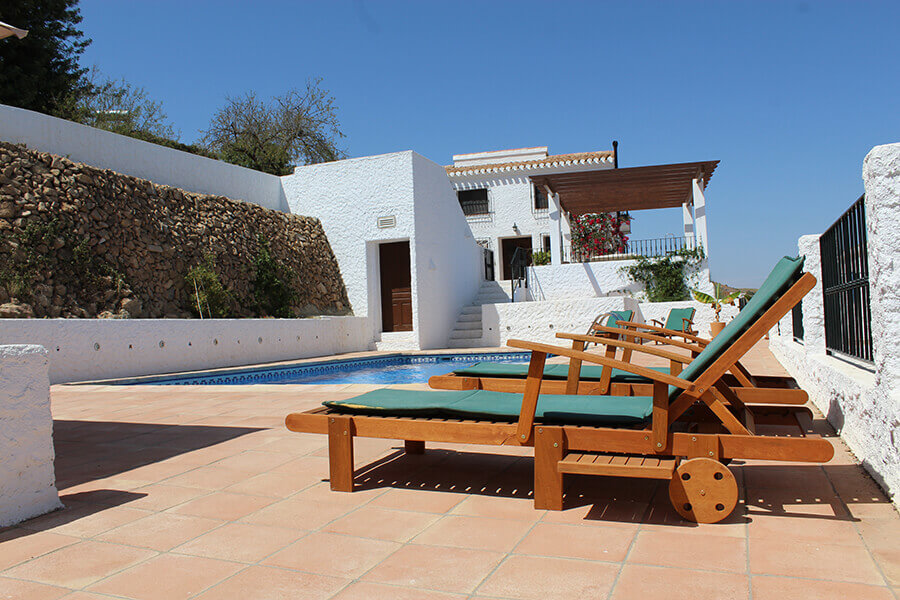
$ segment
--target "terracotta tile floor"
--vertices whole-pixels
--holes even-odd
[[[654,481],[571,477],[567,493],[567,511],[533,510],[530,449],[431,444],[425,456],[405,456],[396,441],[357,440],[358,492],[345,495],[328,490],[326,437],[289,433],[282,424],[286,413],[313,407],[325,399],[346,398],[372,386],[287,386],[199,387],[86,385],[53,387],[57,477],[65,509],[0,531],[0,598],[263,599],[640,598],[897,598],[900,581],[900,517],[837,437],[835,459],[825,466],[737,461],[731,465],[741,486],[741,505],[725,523],[699,526],[682,521],[669,506],[665,485]],[[746,360],[750,370],[761,375],[784,372],[763,346]],[[834,436],[827,425],[818,420],[822,434]]]

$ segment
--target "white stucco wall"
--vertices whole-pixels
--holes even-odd
[[[31,111],[0,104],[0,140],[13,143],[23,143],[33,150],[65,156],[75,161],[194,192],[224,196],[257,204],[270,209],[286,211],[287,207],[280,177],[173,149]]]
[[[871,320],[874,361],[870,366],[826,354],[824,339],[824,318],[821,285],[817,285],[803,300],[804,342],[795,342],[792,336],[792,317],[790,313],[770,332],[772,352],[808,392],[812,401],[822,411],[863,465],[888,492],[896,505],[900,508],[900,344],[896,343],[900,335],[900,247],[896,244],[900,235],[900,143],[874,147],[865,159],[863,173],[866,192],[865,202],[867,226]],[[804,268],[821,280],[821,269],[817,236],[805,236],[799,239],[798,248],[807,258]]]
[[[465,221],[443,168],[411,151],[301,167],[283,181],[291,212],[320,218],[339,264],[355,315],[370,316],[371,334],[381,348],[401,349],[445,348],[449,334],[462,306],[471,302],[477,293],[482,271],[479,251]],[[381,313],[379,247],[381,243],[404,240],[410,243],[414,336],[381,336]],[[396,225],[385,228],[378,227],[378,217],[394,217]]]
[[[413,154],[413,165],[415,225],[415,252],[419,326],[419,348],[424,349],[445,348],[462,307],[473,301],[483,280],[483,257],[481,248],[477,245],[462,213],[443,167],[417,154]]]
[[[631,309],[635,311],[634,319],[639,322],[644,320],[637,302],[630,297],[597,297],[595,298],[576,298],[546,301],[487,304],[482,306],[483,341],[485,346],[504,346],[509,339],[522,339],[532,341],[559,344],[568,343],[554,337],[558,332],[577,333],[585,333],[595,318],[600,314],[615,310]]]
[[[358,316],[369,316],[372,336],[381,332],[381,318],[378,244],[385,242],[410,240],[412,279],[415,284],[416,270],[414,235],[415,227],[412,151],[394,153],[299,167],[294,174],[283,178],[286,196],[291,212],[319,218],[338,261],[354,314]],[[384,216],[395,216],[396,225],[389,228],[378,228],[377,219]],[[419,320],[416,308],[417,290],[413,284],[413,325]]]
[[[502,260],[501,239],[513,237],[531,237],[533,249],[542,249],[542,235],[549,235],[551,223],[548,210],[534,210],[533,186],[527,175],[537,173],[471,176],[463,180],[453,177],[453,186],[455,190],[487,188],[490,214],[468,217],[469,226],[475,238],[481,240],[489,240],[489,246],[495,253],[495,277],[499,280],[502,276]],[[517,227],[518,233],[513,228],[513,224]],[[457,210],[461,211],[457,200]]]
[[[307,319],[216,319],[194,320],[164,319],[0,319],[0,341],[6,344],[40,344],[46,348],[49,356],[49,376],[52,383],[80,381],[187,371],[314,357],[369,349],[371,341],[367,319],[358,317],[328,317]]]
[[[528,177],[543,174],[602,170],[614,168],[612,163],[573,166],[532,168],[520,172],[456,175],[451,178],[455,190],[487,188],[488,192],[490,215],[472,216],[468,221],[475,238],[490,240],[490,247],[495,253],[495,278],[500,279],[502,275],[502,260],[501,239],[513,237],[532,237],[532,249],[542,250],[542,236],[550,234],[552,224],[549,215],[549,210],[534,210],[533,185]],[[567,220],[563,219],[562,224],[565,247],[569,248],[570,234]],[[519,232],[512,228],[515,224]]]
[[[55,483],[54,465],[53,428],[50,406],[47,351],[43,347],[35,345],[0,345],[0,379],[3,383],[0,395],[0,494],[0,527],[5,527],[61,507]]]

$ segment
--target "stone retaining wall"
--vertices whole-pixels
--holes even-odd
[[[78,163],[56,155],[32,151],[21,146],[0,142],[0,304],[15,302],[0,309],[4,316],[77,317],[111,316],[153,318],[190,316],[190,292],[184,279],[189,269],[211,254],[221,282],[233,293],[232,317],[258,316],[251,291],[260,234],[267,240],[276,262],[293,270],[294,310],[297,315],[349,314],[350,306],[338,265],[319,221],[217,196],[197,194]]]

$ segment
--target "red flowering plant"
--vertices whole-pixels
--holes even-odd
[[[595,257],[618,253],[626,253],[628,238],[621,230],[623,224],[631,222],[632,218],[628,213],[612,213],[587,213],[580,215],[574,215],[570,218],[572,250],[575,260],[588,260]]]

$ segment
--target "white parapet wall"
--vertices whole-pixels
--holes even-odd
[[[555,300],[576,297],[593,297],[606,296],[613,292],[632,295],[637,295],[642,289],[641,285],[630,280],[623,272],[623,268],[635,264],[635,260],[612,260],[603,261],[529,267],[529,281],[531,296],[536,300]]]
[[[49,356],[49,376],[51,383],[60,383],[178,372],[273,362],[368,350],[373,342],[366,317],[327,317],[304,319],[220,319],[192,320],[160,319],[0,319],[0,341],[6,344],[40,344],[46,348]]]
[[[643,285],[632,280],[625,274],[624,269],[638,263],[633,259],[622,259],[528,267],[530,296],[536,300],[552,300],[576,297],[590,297],[612,295],[629,295],[643,301]],[[688,286],[710,293],[713,287],[710,283],[708,261],[704,259],[686,274]]]
[[[802,305],[803,341],[793,340],[793,321],[790,312],[770,334],[772,351],[810,396],[868,471],[890,494],[895,505],[900,506],[900,342],[900,246],[896,243],[900,235],[900,143],[874,147],[865,160],[863,174],[865,189],[872,340],[874,359],[872,365],[842,358],[826,352],[822,287],[820,283],[804,297]],[[801,237],[798,244],[800,253],[806,256],[805,269],[821,280],[821,263],[818,235]]]
[[[288,212],[281,177],[151,143],[32,111],[0,104],[0,141],[22,144],[33,150],[65,156],[74,161],[167,185],[191,192],[223,196],[256,204],[266,208]]]
[[[568,345],[572,344],[554,337],[559,332],[584,334],[598,315],[615,310],[635,310],[634,319],[639,322],[643,321],[638,303],[630,297],[599,297],[597,298],[576,298],[561,300],[520,302],[482,305],[483,342],[484,346],[504,346],[509,339],[520,339],[538,342]]]
[[[0,486],[0,527],[5,527],[51,511],[61,507],[55,483],[54,465],[53,426],[50,405],[47,350],[36,345],[0,345],[0,379],[3,383],[0,395]]]

